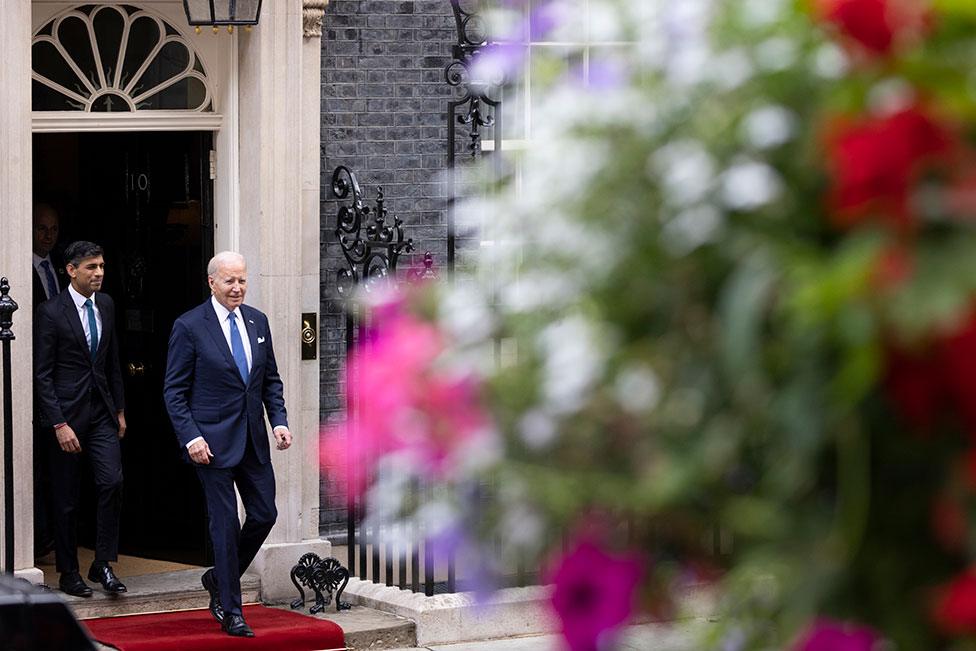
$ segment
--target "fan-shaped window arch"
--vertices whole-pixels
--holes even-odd
[[[154,110],[213,111],[211,86],[202,62],[192,46],[175,28],[160,17],[139,8],[128,5],[90,5],[75,7],[45,23],[34,36],[32,43],[32,105],[34,111],[124,112]]]

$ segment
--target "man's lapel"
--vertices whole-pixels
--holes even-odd
[[[221,351],[230,368],[241,383],[243,382],[224,335],[211,301],[208,299],[203,307],[204,317],[206,324],[206,329],[213,340],[214,345]]]
[[[265,333],[260,331],[257,324],[259,320],[255,316],[249,306],[241,305],[241,314],[246,323],[247,334],[250,342],[252,360],[248,384],[250,385],[260,374],[260,367],[264,362],[264,342]]]
[[[77,309],[71,296],[70,292],[66,291],[58,295],[61,301],[61,307],[65,319],[74,334],[79,345],[82,349],[86,351],[86,358],[91,361],[90,348],[87,342]]]

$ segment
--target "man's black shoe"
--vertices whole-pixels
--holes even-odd
[[[242,615],[234,614],[226,614],[221,624],[221,628],[229,635],[239,637],[254,637],[255,635],[251,628],[246,623]]]
[[[117,594],[123,593],[127,592],[127,588],[117,577],[108,563],[102,562],[94,562],[91,567],[88,574],[88,579],[92,581],[99,582],[107,592]]]
[[[219,592],[217,587],[213,568],[210,568],[202,575],[201,580],[203,586],[209,594],[210,599],[209,604],[209,610],[218,623],[223,623],[224,617],[224,612],[219,599]]]
[[[59,589],[63,592],[70,595],[80,597],[92,597],[92,590],[83,580],[78,572],[70,572],[68,573],[62,573],[59,580]]]

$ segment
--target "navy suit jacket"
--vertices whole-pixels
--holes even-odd
[[[164,388],[165,404],[186,460],[192,463],[185,446],[196,437],[203,436],[214,456],[210,464],[217,468],[235,467],[241,460],[245,452],[246,437],[250,436],[258,458],[263,464],[270,461],[269,437],[264,418],[265,409],[273,426],[287,425],[282,382],[278,373],[268,321],[263,313],[246,305],[240,307],[252,352],[252,365],[246,386],[240,375],[209,297],[204,303],[180,316],[174,324],[170,338]]]
[[[65,421],[79,434],[87,430],[90,421],[91,393],[95,390],[101,395],[113,418],[117,418],[117,412],[124,409],[124,397],[115,324],[115,305],[107,294],[97,292],[95,300],[102,320],[102,332],[95,358],[92,359],[77,309],[68,291],[63,291],[56,296],[42,303],[35,311],[34,330],[35,387],[40,425],[48,428]]]

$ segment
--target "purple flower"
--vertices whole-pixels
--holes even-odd
[[[794,651],[872,651],[880,641],[880,636],[871,628],[854,624],[825,619],[819,619],[807,630],[794,647]]]
[[[623,557],[610,554],[592,541],[584,540],[561,559],[557,568],[550,578],[555,587],[551,602],[562,626],[562,632],[570,651],[595,651],[602,636],[613,632],[628,621],[633,611],[637,587],[643,574],[642,562],[634,556]]]
[[[628,80],[628,72],[622,61],[608,58],[591,60],[587,69],[581,65],[574,68],[570,71],[570,76],[573,81],[580,86],[597,92],[601,92],[618,89],[624,86]]]

